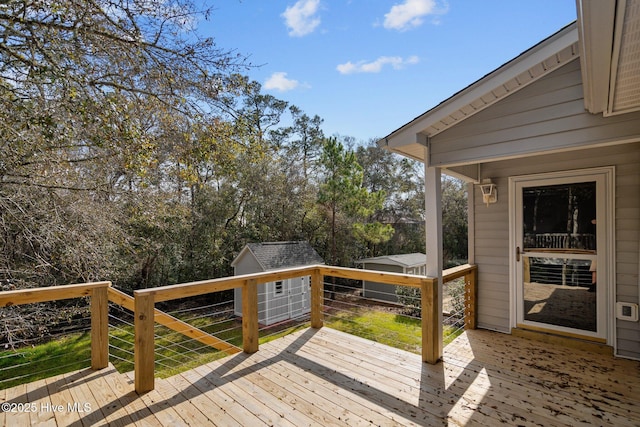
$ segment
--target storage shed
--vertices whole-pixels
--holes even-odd
[[[412,253],[408,254],[390,255],[361,259],[355,263],[362,265],[362,269],[374,270],[406,274],[424,275],[426,266],[426,255],[423,253]],[[363,281],[363,297],[397,303],[397,297],[395,292],[396,286],[377,282]]]
[[[282,269],[309,265],[324,264],[323,260],[308,242],[300,241],[251,243],[245,246],[231,264],[234,268],[234,274],[239,275],[271,271]],[[264,325],[270,325],[282,321],[299,317],[310,312],[310,276],[266,283],[258,286],[258,321]],[[234,302],[234,314],[242,317],[242,298],[241,289],[235,289]]]

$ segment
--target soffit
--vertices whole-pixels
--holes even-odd
[[[627,0],[619,3],[616,13],[616,27],[614,37],[611,79],[610,84],[609,107],[607,111],[609,115],[626,113],[640,110],[640,0]]]

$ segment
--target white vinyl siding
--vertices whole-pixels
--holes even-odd
[[[509,232],[508,223],[509,213],[507,193],[508,183],[507,178],[501,179],[496,175],[492,175],[493,181],[497,186],[498,192],[498,202],[487,207],[482,201],[482,195],[479,186],[475,186],[474,192],[475,208],[475,249],[475,262],[478,266],[478,327],[505,332],[510,331],[509,308],[510,304],[509,291]]]

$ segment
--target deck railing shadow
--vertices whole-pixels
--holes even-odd
[[[132,297],[111,287],[111,282],[103,282],[0,292],[0,306],[8,306],[90,296],[91,305],[91,365],[94,370],[108,366],[109,356],[109,302],[132,312],[134,320],[134,359],[136,391],[141,392],[153,389],[155,352],[154,343],[154,325],[159,324],[200,343],[228,354],[243,351],[250,354],[258,350],[259,342],[257,290],[259,284],[291,278],[310,276],[310,292],[311,296],[310,323],[313,328],[323,327],[325,293],[324,288],[324,277],[335,277],[354,280],[372,280],[393,285],[414,288],[421,294],[420,303],[422,310],[422,357],[425,362],[436,363],[442,355],[442,343],[439,338],[438,285],[436,278],[318,265],[270,272],[239,276],[140,290]],[[156,308],[156,303],[229,290],[242,288],[242,348],[220,339]],[[466,277],[465,306],[465,325],[469,328],[475,328],[475,305],[476,267],[467,265],[445,271],[444,282],[461,277]]]
[[[249,378],[255,374],[260,375],[261,370],[270,369],[283,363],[292,364],[303,370],[351,393],[355,394],[390,413],[394,413],[401,417],[411,416],[414,421],[421,425],[438,425],[442,419],[446,419],[449,411],[457,402],[454,393],[447,392],[442,364],[415,364],[412,371],[420,380],[417,386],[420,390],[417,404],[400,399],[394,394],[359,381],[354,377],[327,367],[320,362],[313,360],[301,351],[305,346],[320,330],[311,328],[299,334],[280,351],[269,350],[267,355],[239,353],[214,363],[218,366],[206,374],[202,372],[204,368],[199,370],[202,375],[199,379],[176,395],[170,397],[171,405],[178,405],[201,395],[204,391],[224,386],[240,379]],[[149,406],[145,406],[129,416],[135,419],[143,419],[151,413],[161,412],[167,405],[167,401],[158,401]],[[99,409],[107,417],[117,410],[112,402],[107,402]],[[115,424],[127,422],[127,417],[110,421]],[[323,420],[317,418],[316,422],[321,423]],[[287,340],[291,337],[285,337],[281,340]],[[424,403],[431,402],[430,406]],[[79,422],[77,427],[83,424]]]
[[[108,371],[100,370],[95,370],[91,368],[88,368],[76,371],[67,376],[61,376],[57,379],[38,388],[32,389],[29,390],[29,394],[38,395],[49,394],[49,389],[62,390],[76,386],[83,383],[87,383],[98,377],[103,377],[109,375]],[[24,404],[30,401],[25,390],[24,394],[14,396],[10,399],[6,400],[6,404]]]

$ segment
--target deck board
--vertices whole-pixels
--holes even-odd
[[[111,366],[99,371],[83,370],[0,391],[0,401],[11,403],[30,403],[40,407],[63,406],[65,411],[32,413],[0,412],[1,425],[41,425],[45,426],[118,425],[159,426],[163,425],[280,426],[322,425],[331,426],[403,425],[410,426],[462,426],[473,425],[574,426],[589,425],[640,426],[640,362],[620,359],[487,331],[467,331],[445,348],[443,362],[436,365],[422,364],[420,356],[327,328],[303,330],[262,345],[257,353],[233,355],[166,379],[156,379],[156,389],[141,396],[135,393],[130,376],[120,374]],[[90,404],[91,412],[67,411],[67,404]]]
[[[50,396],[48,392],[45,379],[26,384],[27,398],[30,403],[39,408],[47,408],[52,407],[52,404]],[[42,411],[40,410],[29,413],[31,426],[48,427],[57,425],[54,411]]]

